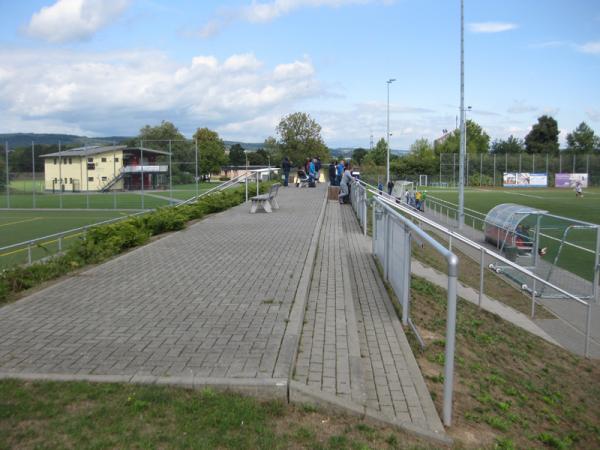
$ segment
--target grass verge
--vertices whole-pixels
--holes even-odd
[[[490,313],[481,310],[464,300],[458,302],[457,321],[453,423],[448,432],[465,447],[509,449],[526,448],[587,449],[600,448],[600,362],[583,359],[530,334]],[[413,277],[412,288],[411,316],[426,343],[426,348],[423,352],[413,338],[411,344],[437,408],[441,411],[442,397],[446,315],[446,292],[418,277]]]
[[[420,449],[433,448],[415,438],[391,429],[369,425],[355,418],[328,416],[311,407],[293,406],[274,401],[264,402],[234,394],[216,392],[210,389],[199,391],[171,387],[75,382],[27,382],[3,379],[0,383],[0,448],[23,449],[69,448],[86,449],[124,448],[275,449],[299,448],[326,449]]]

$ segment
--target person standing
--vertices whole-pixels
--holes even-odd
[[[340,204],[346,203],[349,198],[351,186],[354,180],[351,174],[350,164],[347,163],[341,179],[340,186],[339,200]]]
[[[336,163],[335,161],[331,161],[328,167],[328,173],[331,187],[332,186],[336,186]]]
[[[581,197],[582,199],[583,195],[582,188],[582,183],[578,181],[577,180],[575,187],[576,198]]]
[[[309,183],[312,182],[314,183],[316,174],[316,168],[314,160],[311,160],[309,159],[308,169]]]
[[[340,186],[341,181],[344,170],[344,161],[342,160],[339,161],[337,168],[337,174],[336,185],[339,186]]]
[[[392,180],[390,179],[387,184],[387,187],[388,195],[392,196],[393,187],[394,189],[394,184]]]
[[[282,169],[284,177],[283,184],[283,185],[287,187],[288,186],[289,178],[290,171],[292,166],[292,162],[290,161],[289,160],[287,156],[283,158],[282,165]]]

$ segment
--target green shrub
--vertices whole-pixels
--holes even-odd
[[[153,235],[155,235],[170,231],[180,230],[184,228],[187,217],[179,211],[173,208],[162,208],[143,217],[145,228]]]

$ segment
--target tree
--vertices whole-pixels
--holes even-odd
[[[279,136],[278,145],[281,151],[281,156],[287,156],[294,164],[299,165],[308,157],[319,157],[325,161],[329,156],[329,151],[325,145],[321,136],[321,126],[306,113],[296,112],[283,117],[276,128],[277,135]]]
[[[269,160],[269,156],[264,149],[259,149],[255,151],[247,153],[248,159],[250,165],[255,165],[266,166]]]
[[[411,145],[409,154],[390,163],[390,170],[396,179],[408,178],[406,176],[414,176],[422,174],[433,174],[439,166],[439,161],[431,144],[427,139],[422,138],[417,140]]]
[[[386,140],[382,137],[377,143],[373,150],[368,152],[363,159],[363,161],[372,164],[376,166],[387,166],[387,156],[388,148]]]
[[[244,149],[241,145],[236,143],[236,144],[232,145],[229,152],[229,164],[233,166],[244,166],[246,158]]]
[[[368,152],[369,151],[363,148],[357,148],[353,151],[352,155],[352,159],[354,163],[360,165]]]
[[[467,120],[466,125],[466,152],[469,154],[488,153],[489,147],[490,137],[482,128],[479,124],[471,120]],[[437,145],[435,148],[436,153],[458,153],[460,145],[460,129],[455,129],[442,143]]]
[[[559,133],[557,121],[554,118],[544,115],[538,118],[538,123],[533,125],[532,129],[525,138],[525,145],[527,153],[539,153],[558,154],[559,150],[559,146],[558,137]]]
[[[145,125],[140,131],[139,135],[135,138],[127,142],[127,145],[134,147],[141,146],[151,149],[166,151],[171,151],[171,171],[174,183],[188,183],[193,181],[193,177],[195,173],[195,149],[193,143],[187,140],[173,123],[163,120],[160,125],[155,126]],[[169,160],[165,157],[160,157],[164,162]]]
[[[222,166],[226,164],[228,160],[225,154],[225,145],[216,132],[206,128],[198,128],[193,137],[198,142],[199,154],[199,163],[200,173],[203,175],[208,175],[220,172]]]
[[[592,151],[600,149],[600,139],[588,125],[584,121],[571,133],[567,134],[566,139],[568,145],[567,150],[577,153],[591,153]]]
[[[492,143],[491,149],[491,153],[498,154],[512,154],[521,153],[525,151],[525,147],[523,141],[511,135],[505,140],[500,139],[496,140]]]

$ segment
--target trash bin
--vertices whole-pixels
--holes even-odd
[[[518,253],[518,250],[516,246],[506,246],[504,249],[504,253],[506,258],[513,262],[516,262]]]

